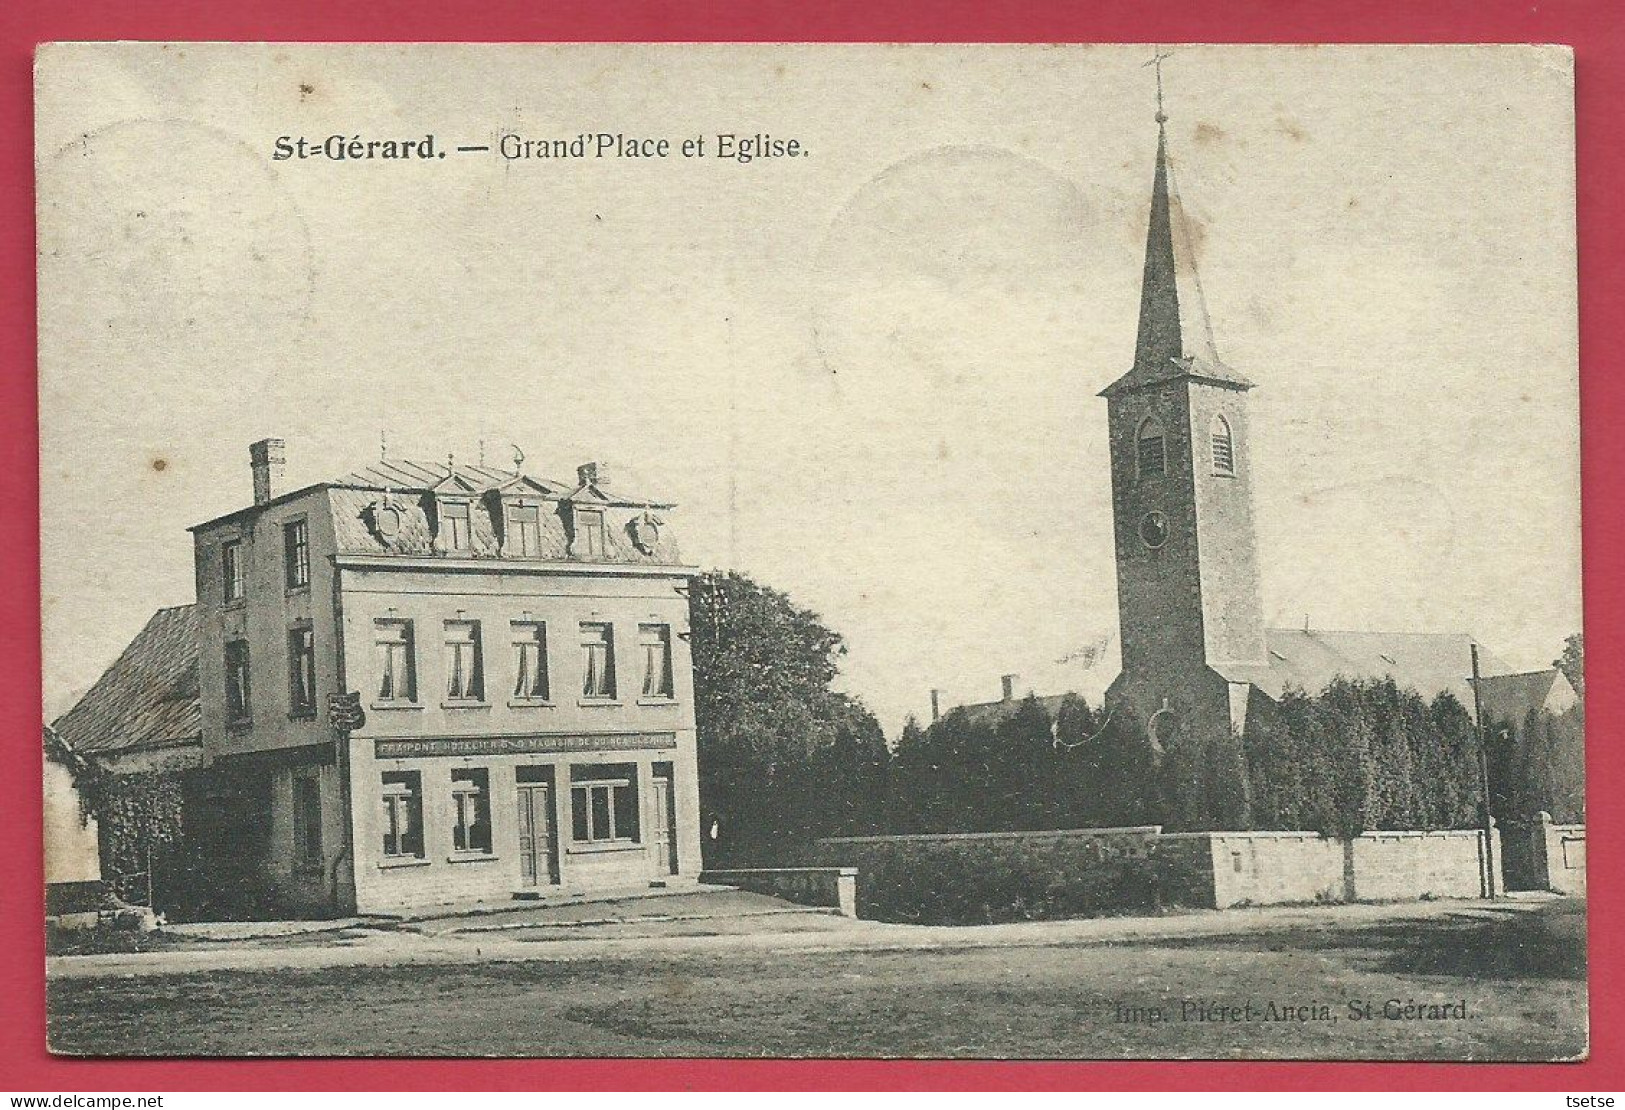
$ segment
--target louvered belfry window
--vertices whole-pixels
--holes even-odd
[[[1137,435],[1137,469],[1140,477],[1160,476],[1166,474],[1166,449],[1164,433],[1161,424],[1154,418],[1149,418],[1140,425]]]
[[[1230,426],[1222,415],[1214,418],[1211,433],[1213,468],[1215,475],[1231,476],[1235,474],[1234,442]]]

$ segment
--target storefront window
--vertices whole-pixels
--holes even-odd
[[[454,769],[451,774],[454,812],[454,850],[461,852],[490,853],[492,849],[492,837],[489,792],[489,772],[482,768]]]
[[[636,766],[632,764],[609,764],[605,765],[580,765],[571,768],[571,804],[572,838],[577,843],[592,844],[617,842],[636,843],[640,840],[636,786]]]
[[[383,773],[382,778],[383,816],[383,854],[386,859],[411,858],[424,858],[422,811],[421,774],[416,771]]]

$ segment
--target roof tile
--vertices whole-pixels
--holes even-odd
[[[198,623],[194,604],[160,609],[78,703],[52,725],[68,745],[82,753],[107,752],[176,745],[195,741],[202,735],[197,672]]]

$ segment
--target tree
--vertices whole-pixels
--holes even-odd
[[[831,690],[845,646],[839,634],[823,625],[816,613],[795,606],[787,596],[735,572],[713,572],[697,577],[691,599],[691,645],[694,667],[701,806],[707,828],[715,821],[719,836],[705,843],[707,865],[781,862],[812,837],[877,830],[881,819],[890,757],[879,724],[858,699]]]
[[[1125,718],[1097,712],[1073,692],[1063,698],[1053,719],[1044,703],[1033,697],[975,712],[959,706],[925,728],[910,718],[899,737],[892,767],[889,829],[893,832],[975,832],[1091,828],[1145,824],[1156,820],[1155,758],[1145,734]]]
[[[999,730],[969,713],[964,707],[956,707],[926,728],[900,737],[894,764],[894,809],[891,824],[892,831],[939,832],[974,832],[1012,829],[1008,811],[1011,797],[1031,771],[1018,761],[1004,759]],[[1027,731],[1032,731],[1032,720],[1027,721]]]
[[[990,811],[983,824],[989,831],[1016,831],[1059,827],[1055,793],[1057,753],[1053,736],[1053,722],[1045,709],[1031,693],[993,729],[992,744],[987,753],[986,805]]]
[[[1551,664],[1563,673],[1583,700],[1584,694],[1584,653],[1583,632],[1576,632],[1566,638],[1562,652]]]
[[[1392,679],[1349,681],[1340,677],[1315,696],[1288,688],[1273,707],[1259,705],[1249,717],[1245,744],[1251,785],[1253,828],[1307,830],[1343,837],[1373,830],[1467,828],[1475,826],[1478,789],[1476,736],[1470,716],[1455,697],[1445,692],[1428,704],[1416,691],[1398,687]]]
[[[1153,783],[1150,776],[1155,759],[1145,734],[1120,715],[1097,712],[1078,694],[1067,694],[1058,710],[1054,732],[1058,751],[1053,778],[1058,828],[1120,827],[1152,822]]]
[[[1491,765],[1492,809],[1498,820],[1530,820],[1544,810],[1562,824],[1584,820],[1584,711],[1582,702],[1559,714],[1540,708],[1530,708],[1521,722],[1496,720],[1489,723]]]

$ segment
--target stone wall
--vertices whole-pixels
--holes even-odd
[[[1156,826],[1130,828],[1034,832],[835,838],[817,841],[807,862],[857,869],[857,916],[887,920],[958,923],[1135,912],[1169,904],[1208,908],[1309,902],[1398,901],[1428,898],[1475,898],[1483,896],[1482,835],[1476,830],[1370,833],[1344,840],[1307,832],[1238,832],[1164,833]]]
[[[1400,901],[1428,898],[1475,898],[1483,896],[1482,836],[1477,830],[1401,831],[1367,833],[1347,840],[1306,832],[1226,832],[1165,834],[1158,843],[1159,876],[1166,899],[1173,902],[1218,908],[1303,902]]]
[[[1548,826],[1548,888],[1562,893],[1584,895],[1587,889],[1586,870],[1586,827],[1582,824]]]
[[[1243,904],[1256,905],[1349,900],[1345,872],[1349,842],[1306,832],[1171,833],[1159,847],[1159,855],[1166,851],[1190,857],[1179,872],[1167,871],[1169,900],[1180,904],[1219,908]],[[1187,878],[1176,881],[1176,875],[1199,874],[1204,881],[1201,888],[1191,887]]]
[[[1352,888],[1346,900],[1375,901],[1401,901],[1427,897],[1444,898],[1475,898],[1485,896],[1483,876],[1483,836],[1477,829],[1428,832],[1388,832],[1368,833],[1352,839]],[[1494,856],[1500,857],[1498,832]]]

